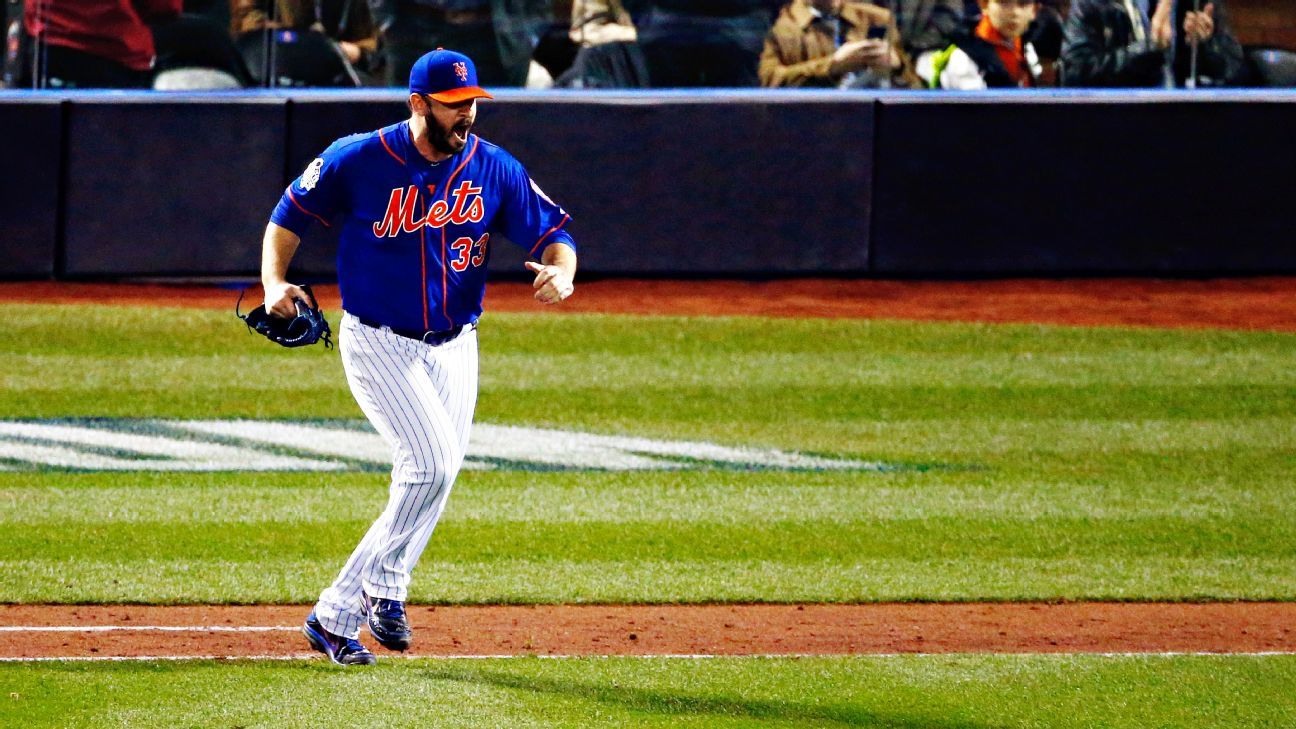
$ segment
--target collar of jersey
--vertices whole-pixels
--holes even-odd
[[[395,138],[396,150],[408,165],[418,165],[428,169],[439,168],[449,161],[455,160],[471,146],[472,140],[471,133],[465,149],[439,162],[434,163],[426,159],[418,150],[413,141],[408,119],[395,125],[391,136]]]

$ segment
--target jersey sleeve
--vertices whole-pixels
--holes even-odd
[[[539,257],[544,248],[551,243],[562,243],[576,250],[576,244],[566,228],[572,219],[561,207],[551,200],[531,178],[519,162],[510,158],[504,168],[502,184],[502,196],[500,212],[493,226],[505,235],[508,239],[524,249],[533,257]]]
[[[271,215],[270,221],[302,237],[312,223],[317,222],[331,228],[331,221],[339,212],[343,182],[341,171],[341,158],[330,148],[310,163],[298,178],[287,187]]]

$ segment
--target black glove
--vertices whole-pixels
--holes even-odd
[[[236,304],[236,315],[245,322],[250,331],[264,336],[271,341],[285,347],[298,347],[313,345],[322,338],[327,349],[332,347],[330,326],[318,306],[313,306],[300,299],[294,299],[298,315],[292,318],[282,318],[268,313],[264,306],[253,307],[246,315],[240,313],[239,309],[244,291]],[[315,298],[309,286],[301,286],[313,302]]]

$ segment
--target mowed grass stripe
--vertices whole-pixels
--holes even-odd
[[[395,661],[366,670],[341,670],[318,661],[263,664],[248,662],[0,665],[9,696],[0,706],[0,723],[27,726],[318,726],[324,717],[345,716],[362,706],[366,714],[400,718],[401,724],[450,727],[617,726],[655,727],[852,726],[944,729],[982,727],[1270,727],[1291,725],[1296,717],[1296,657],[895,656],[875,657],[670,659],[658,658],[444,660]]]
[[[848,562],[826,561],[799,563],[747,560],[683,560],[527,559],[472,561],[433,546],[425,555],[410,591],[410,601],[429,604],[722,603],[1045,601],[1049,600],[1150,601],[1292,600],[1296,592],[1296,568],[1289,557],[1139,557],[979,558],[961,555],[945,559],[857,558]],[[86,559],[71,562],[60,559],[0,560],[0,589],[6,602],[50,603],[285,604],[312,603],[337,574],[339,554],[263,560],[203,559],[187,555],[121,561]]]
[[[937,382],[966,387],[1034,387],[1103,385],[1171,387],[1196,386],[1208,381],[1217,386],[1247,385],[1262,382],[1277,386],[1296,387],[1296,372],[1283,372],[1272,378],[1280,353],[1265,354],[1246,351],[1209,354],[1187,351],[1137,351],[1076,354],[1050,353],[881,353],[856,350],[832,353],[814,352],[790,353],[696,354],[684,359],[676,355],[593,352],[545,357],[548,367],[520,384],[506,373],[533,366],[536,354],[493,353],[484,386],[493,387],[569,387],[566,371],[588,371],[593,375],[584,385],[619,390],[661,386],[654,372],[669,367],[673,374],[672,385],[684,388],[778,386],[787,383],[789,372],[820,387],[925,387]],[[218,367],[255,367],[265,358],[251,353],[227,355],[216,362],[211,355],[153,355],[118,353],[86,363],[84,355],[0,353],[0,367],[6,387],[35,390],[58,389],[49,383],[49,372],[79,365],[81,385],[120,388],[174,386],[204,390],[221,389],[232,384],[216,380],[189,381],[191,374]],[[315,361],[296,378],[300,387],[323,387],[335,384],[337,364],[330,359]],[[274,385],[247,380],[242,387]]]
[[[1025,520],[1060,518],[1099,520],[1284,518],[1286,487],[1276,482],[1266,487],[1242,488],[1206,477],[1196,481],[1182,476],[1173,501],[1146,484],[1062,480],[1006,489],[1007,475],[986,468],[978,471],[898,473],[851,479],[833,473],[727,472],[721,480],[713,472],[633,473],[464,473],[444,520],[467,524],[496,522],[510,517],[543,524],[632,523],[667,526],[674,523],[743,524],[767,521],[855,524],[872,521],[953,518]],[[387,483],[377,474],[64,473],[56,485],[33,473],[0,474],[0,519],[11,525],[137,524],[173,521],[214,525],[234,523],[335,524],[339,519],[362,520],[382,507]]]
[[[569,426],[600,432],[634,427],[661,428],[680,423],[707,424],[722,407],[730,422],[777,423],[801,432],[822,421],[948,419],[952,413],[968,419],[1054,419],[1065,416],[1085,420],[1156,420],[1175,419],[1296,418],[1296,385],[1137,386],[1092,384],[1081,386],[911,386],[864,385],[843,387],[798,384],[714,386],[661,385],[619,389],[580,385],[578,379],[564,387],[536,387],[515,383],[483,384],[477,419],[487,422],[548,427]],[[202,418],[302,418],[302,403],[310,404],[309,415],[330,418],[361,417],[337,370],[333,387],[311,385],[312,375],[301,382],[289,377],[281,384],[257,379],[259,369],[303,366],[303,362],[265,361],[245,372],[223,367],[190,373],[197,379],[226,386],[168,387],[164,382],[132,385],[81,378],[74,384],[49,383],[43,387],[6,386],[0,393],[0,418],[53,418],[70,416]],[[572,409],[556,417],[552,400],[555,389]],[[109,370],[133,368],[130,361]]]
[[[915,519],[859,520],[847,523],[808,520],[749,523],[681,523],[666,527],[659,523],[618,522],[550,523],[502,518],[490,522],[445,520],[438,528],[435,549],[459,559],[475,561],[556,560],[745,560],[793,564],[823,562],[850,564],[857,560],[890,556],[902,558],[1062,558],[1084,555],[1130,558],[1144,556],[1247,556],[1296,558],[1289,518],[1158,518],[1104,519],[1044,517],[1022,520],[957,517],[928,517]],[[5,554],[18,559],[81,559],[109,553],[126,562],[144,560],[158,554],[264,562],[317,555],[322,559],[343,560],[373,520],[338,519],[325,528],[306,529],[293,522],[192,524],[178,531],[165,521],[121,524],[81,524],[73,535],[63,525],[30,525],[5,538]]]

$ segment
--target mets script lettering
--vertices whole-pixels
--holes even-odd
[[[481,222],[484,217],[484,204],[481,197],[484,188],[473,186],[472,181],[464,181],[450,193],[451,201],[441,200],[434,201],[424,217],[420,217],[419,195],[415,186],[393,189],[391,193],[383,219],[373,224],[373,234],[377,237],[392,237],[401,232],[410,233],[416,232],[423,227],[441,228],[448,224],[460,225]]]

